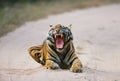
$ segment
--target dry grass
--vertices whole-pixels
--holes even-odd
[[[68,11],[79,8],[83,8],[95,6],[98,6],[107,4],[116,3],[120,2],[120,0],[61,0],[57,1],[45,2],[27,3],[23,3],[23,4],[18,3],[15,5],[11,7],[12,6],[7,6],[2,9],[0,9],[0,37],[11,31],[15,30],[17,28],[22,24],[27,21],[31,21],[46,17],[47,16],[51,14],[56,14],[61,13],[67,11]]]

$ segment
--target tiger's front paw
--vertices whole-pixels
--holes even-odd
[[[83,70],[79,67],[72,67],[71,66],[70,71],[77,73],[83,72],[81,71]]]
[[[77,61],[74,61],[70,69],[70,71],[77,73],[83,72],[82,71],[82,65],[80,61],[79,60],[75,60]]]
[[[46,63],[46,65],[45,65],[47,69],[59,69],[60,68],[58,64],[50,60],[47,60]]]

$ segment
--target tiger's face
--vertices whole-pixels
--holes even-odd
[[[65,44],[71,40],[73,40],[73,36],[71,31],[70,28],[63,26],[59,24],[57,25],[56,26],[51,28],[48,33],[47,40],[49,40],[53,45],[54,43],[54,45],[57,50],[62,50],[64,48]]]

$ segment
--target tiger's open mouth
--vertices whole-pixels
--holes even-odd
[[[62,49],[64,46],[64,35],[62,34],[55,34],[54,36],[55,44],[57,49]]]

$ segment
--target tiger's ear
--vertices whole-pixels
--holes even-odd
[[[49,25],[49,30],[53,28],[54,26],[53,25]]]
[[[71,24],[69,25],[68,26],[68,27],[71,31],[72,25],[72,24]]]
[[[50,28],[54,27],[52,26],[54,25],[49,25]]]

